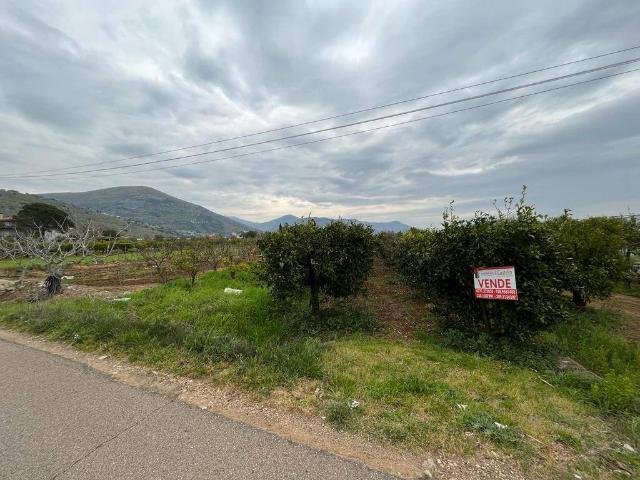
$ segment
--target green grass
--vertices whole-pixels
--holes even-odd
[[[614,293],[616,293],[635,297],[640,299],[640,282],[634,281],[627,286],[624,282],[620,282],[616,285],[614,289]]]
[[[133,252],[131,253],[119,253],[103,257],[89,257],[76,256],[70,257],[65,261],[65,266],[78,265],[91,265],[97,263],[112,263],[134,261],[142,259],[138,253]],[[30,270],[33,269],[42,269],[46,266],[42,260],[29,258],[22,258],[20,259],[0,259],[0,271],[20,271],[24,269]]]
[[[570,323],[558,326],[528,344],[497,342],[482,336],[470,337],[454,332],[420,334],[409,340],[392,339],[376,331],[372,313],[360,311],[347,302],[334,302],[318,322],[309,316],[305,302],[294,302],[285,306],[276,304],[247,268],[239,268],[234,280],[227,271],[207,273],[192,290],[181,279],[131,296],[129,303],[85,299],[49,301],[35,304],[13,303],[0,305],[0,325],[69,342],[81,349],[104,352],[167,371],[239,386],[260,394],[267,402],[271,392],[292,392],[285,400],[293,406],[316,412],[338,428],[356,432],[409,449],[440,449],[445,452],[474,453],[488,446],[509,453],[526,465],[544,460],[553,464],[551,451],[576,461],[552,468],[583,472],[593,478],[610,478],[611,461],[619,461],[638,475],[640,467],[637,456],[620,450],[620,441],[640,448],[640,418],[638,410],[640,348],[615,334],[620,318],[606,310],[588,310]],[[569,355],[602,378],[591,379],[555,368],[558,355]],[[244,290],[240,296],[224,295],[225,286]]]

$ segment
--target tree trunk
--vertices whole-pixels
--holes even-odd
[[[51,296],[62,293],[61,277],[56,274],[50,274],[45,281],[45,287],[47,291],[47,296]]]
[[[310,297],[310,302],[311,312],[313,316],[317,317],[320,311],[319,294],[319,287],[316,272],[313,266],[310,261],[309,266],[309,275]]]
[[[575,305],[581,308],[583,308],[587,306],[587,301],[585,297],[584,293],[582,289],[575,289],[572,291],[573,297],[573,301]]]

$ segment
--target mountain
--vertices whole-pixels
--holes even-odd
[[[13,190],[6,190],[0,189],[0,214],[9,215],[14,215],[26,204],[39,202],[53,205],[67,212],[74,220],[77,224],[85,224],[91,222],[97,229],[104,230],[110,229],[119,231],[127,225],[127,222],[116,217],[103,214],[84,208],[78,207],[38,195],[23,193]],[[165,232],[134,223],[130,226],[129,235],[136,237],[152,237],[159,234],[167,234]]]
[[[210,211],[203,207],[174,197],[150,187],[138,186],[129,187],[115,187],[85,192],[68,192],[43,194],[43,196],[75,206],[91,209],[98,212],[133,220],[147,225],[153,228],[174,232],[180,235],[216,234],[229,234],[246,230],[246,225],[221,215]]]
[[[274,231],[278,229],[279,225],[300,223],[307,218],[297,217],[293,215],[285,215],[266,222],[252,222],[236,217],[229,217],[253,230],[260,231]],[[371,222],[354,219],[342,219],[345,221],[352,221],[372,226],[376,233],[383,232],[403,232],[411,228],[410,226],[398,221],[382,222]],[[319,226],[324,226],[335,219],[324,217],[312,217]]]

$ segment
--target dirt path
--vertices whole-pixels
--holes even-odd
[[[419,326],[429,328],[429,321],[430,305],[423,300],[417,297],[415,292],[405,284],[391,268],[387,267],[381,259],[377,258],[374,263],[373,270],[367,281],[367,295],[358,299],[363,306],[375,313],[377,322],[385,329],[387,334],[399,338],[409,338]]]
[[[640,298],[619,294],[615,294],[611,298],[604,301],[598,302],[595,304],[618,312],[622,314],[624,318],[621,328],[621,333],[627,338],[639,344],[640,344]]]

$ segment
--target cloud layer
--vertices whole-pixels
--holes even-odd
[[[125,157],[231,137],[324,117],[595,55],[638,44],[639,2],[541,1],[525,8],[517,2],[418,2],[248,1],[100,2],[24,0],[3,2],[0,13],[0,170],[5,173],[29,172],[101,162],[111,165]],[[286,150],[159,171],[105,176],[120,171],[35,179],[0,179],[0,187],[33,192],[86,190],[118,185],[148,185],[225,214],[261,221],[285,213],[401,220],[414,225],[436,224],[448,202],[455,199],[461,214],[489,207],[492,199],[517,194],[524,183],[541,211],[554,214],[571,207],[577,215],[610,214],[639,209],[640,142],[640,71],[590,84],[402,126]],[[637,51],[374,112],[382,114],[446,101],[639,56]],[[252,138],[261,140],[374,116],[369,113]],[[365,128],[361,126],[317,136],[322,138]],[[262,147],[267,148],[295,143],[293,139]],[[254,146],[214,158],[260,149]],[[241,145],[246,139],[221,145]]]

